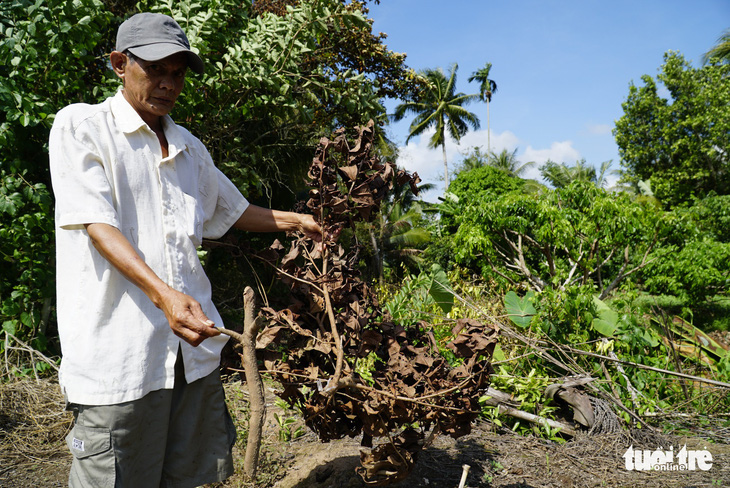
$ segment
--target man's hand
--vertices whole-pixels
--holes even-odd
[[[309,238],[317,242],[322,242],[322,229],[318,223],[317,223],[312,215],[308,214],[296,214],[299,218],[299,222],[297,226],[299,231]]]
[[[193,298],[170,287],[159,278],[141,258],[128,241],[118,229],[107,224],[93,223],[85,226],[93,244],[100,253],[128,279],[142,290],[158,308],[164,312],[170,327],[177,336],[194,346],[198,346],[204,339],[221,334],[204,313],[199,303]]]
[[[169,288],[169,290],[161,295],[159,301],[158,306],[164,313],[173,332],[192,346],[197,347],[206,338],[215,336],[220,334],[215,325],[204,313],[199,303],[191,297],[185,294]]]

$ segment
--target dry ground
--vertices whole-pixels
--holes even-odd
[[[457,488],[464,463],[470,466],[466,487],[528,488],[613,487],[669,488],[730,486],[730,427],[727,418],[712,425],[689,419],[684,426],[688,436],[651,434],[646,431],[595,436],[583,436],[561,445],[535,438],[495,432],[492,424],[478,422],[472,433],[457,440],[441,437],[421,455],[412,475],[406,480],[394,486],[398,488],[432,487]],[[70,427],[70,414],[63,411],[63,404],[56,382],[31,380],[0,382],[0,486],[6,488],[46,488],[66,486],[70,456],[65,447],[64,438]],[[353,470],[359,465],[359,443],[357,439],[345,439],[324,444],[319,442],[311,432],[290,441],[282,440],[282,432],[295,432],[299,426],[296,420],[282,430],[273,413],[281,420],[292,417],[294,413],[281,410],[271,395],[258,480],[254,483],[245,481],[242,471],[244,440],[240,441],[236,451],[237,471],[233,478],[212,488],[293,488],[324,487],[341,488],[366,486]],[[628,447],[655,450],[674,446],[675,452],[685,443],[688,449],[708,449],[713,457],[713,467],[708,471],[643,472],[626,470],[622,456]],[[246,388],[236,381],[227,382],[228,396],[233,416],[244,427],[247,410]]]

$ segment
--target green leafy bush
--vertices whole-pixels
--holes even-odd
[[[286,208],[292,205],[303,180],[317,141],[341,125],[365,124],[370,118],[383,122],[384,111],[379,98],[405,91],[410,84],[404,55],[391,52],[382,44],[383,36],[372,35],[372,23],[366,19],[364,3],[332,0],[304,1],[281,12],[254,11],[251,0],[182,1],[16,0],[3,2],[0,12],[0,224],[2,231],[3,270],[0,279],[1,316],[5,329],[45,347],[39,331],[53,323],[53,235],[47,141],[54,114],[70,102],[98,103],[119,89],[119,80],[108,67],[108,54],[113,50],[117,26],[135,11],[154,11],[171,15],[182,25],[194,47],[207,62],[205,74],[190,78],[172,116],[204,141],[218,165],[250,199]],[[237,289],[220,287],[220,293],[239,295]],[[226,270],[226,282],[241,282],[241,276],[232,279]]]
[[[54,113],[70,102],[94,102],[110,90],[102,54],[108,49],[104,41],[113,19],[100,1],[90,0],[65,1],[59,0],[18,1],[3,3],[0,12],[0,155],[0,255],[2,259],[2,272],[0,276],[0,319],[3,329],[42,351],[49,350],[48,338],[53,337],[54,259],[52,207],[47,150],[48,136]],[[57,347],[50,347],[51,352],[58,353]]]
[[[658,244],[669,238],[671,229],[663,214],[654,207],[632,202],[627,195],[610,193],[590,183],[578,181],[564,188],[539,194],[506,193],[496,199],[481,201],[470,199],[471,204],[465,207],[458,218],[459,228],[454,237],[455,255],[457,262],[470,262],[477,256],[481,259],[481,269],[515,284],[525,281],[533,290],[540,291],[550,288],[562,290],[574,286],[594,287],[603,298],[618,287],[621,282],[645,266],[648,253],[654,252]]]
[[[730,276],[727,265],[730,261],[730,244],[706,239],[690,242],[681,248],[677,246],[668,246],[666,257],[649,264],[644,272],[646,291],[655,294],[668,294],[676,296],[682,300],[698,303],[720,293],[726,293],[730,288]]]

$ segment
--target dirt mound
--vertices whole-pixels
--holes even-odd
[[[430,448],[421,453],[411,477],[391,487],[400,488],[454,488],[458,486],[464,463],[470,466],[467,487],[524,488],[618,487],[669,488],[730,486],[730,422],[727,417],[713,420],[685,417],[680,424],[673,424],[674,431],[683,431],[689,435],[664,435],[641,430],[591,436],[580,436],[561,445],[533,437],[520,437],[508,430],[496,431],[491,423],[477,422],[472,433],[457,440],[439,436]],[[71,415],[63,410],[63,399],[55,381],[15,380],[0,384],[0,485],[4,488],[49,488],[66,486],[70,459],[64,440],[71,423]],[[242,471],[244,440],[236,447],[237,470],[232,479],[208,488],[357,488],[367,486],[354,471],[359,464],[359,439],[341,439],[322,444],[310,431],[288,442],[282,434],[283,419],[292,419],[293,413],[281,409],[270,393],[259,479],[254,483],[245,481]],[[710,470],[660,471],[626,470],[624,455],[628,449],[678,452],[685,444],[687,450],[706,450],[713,456]],[[245,388],[238,381],[226,384],[230,408],[242,434],[247,408]],[[296,420],[285,424],[286,433],[295,434],[302,421]]]
[[[652,434],[637,431],[631,434],[622,433],[580,437],[562,445],[532,437],[522,437],[512,434],[496,434],[487,423],[477,423],[473,433],[455,441],[449,438],[440,438],[420,456],[411,477],[393,486],[398,488],[443,487],[458,487],[464,463],[470,466],[467,481],[467,487],[534,488],[606,487],[677,488],[695,486],[730,486],[730,445],[711,444],[702,439]],[[274,484],[275,488],[331,488],[340,487],[356,488],[368,486],[353,471],[359,465],[358,442],[352,439],[334,441],[323,445],[309,435],[292,443],[287,450],[290,466],[285,477]],[[708,471],[632,471],[626,469],[623,455],[629,447],[654,451],[660,448],[667,450],[673,445],[676,453],[685,443],[688,449],[708,449],[713,457],[713,467]]]

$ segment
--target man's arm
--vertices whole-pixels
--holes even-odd
[[[246,231],[261,232],[298,231],[303,233],[308,237],[318,242],[322,242],[322,229],[314,219],[312,215],[268,209],[254,205],[249,205],[238,220],[234,225],[235,228]]]
[[[144,262],[125,237],[117,228],[107,224],[99,223],[85,224],[85,226],[94,246],[99,252],[106,259],[130,281],[141,289],[157,307],[163,311],[173,332],[191,345],[196,346],[208,337],[219,335],[219,331],[215,329],[214,324],[204,313],[199,303],[191,297],[173,289],[160,279],[150,267]]]

